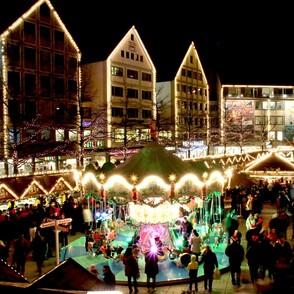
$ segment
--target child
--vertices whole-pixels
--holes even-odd
[[[197,279],[198,273],[198,269],[199,265],[197,261],[196,260],[196,255],[192,254],[191,256],[191,260],[188,265],[187,268],[187,269],[189,273],[189,290],[192,291],[193,282],[194,284],[195,282],[195,290],[197,293],[198,289],[198,283]]]

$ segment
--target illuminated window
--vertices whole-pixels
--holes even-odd
[[[277,135],[276,133],[277,139],[278,141],[282,141],[283,139],[283,132],[281,131],[277,131]]]
[[[137,81],[138,77],[138,71],[133,70],[129,69],[127,71],[127,77],[129,78],[136,79]]]
[[[61,129],[59,129],[55,131],[55,135],[56,141],[64,141],[65,139],[65,130]]]
[[[69,130],[69,140],[72,141],[76,141],[77,139],[77,131],[75,130]]]
[[[112,75],[117,76],[123,76],[123,68],[121,67],[113,66],[112,65],[111,70]]]

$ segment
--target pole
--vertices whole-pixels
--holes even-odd
[[[58,224],[58,220],[56,220],[55,223],[55,234],[56,250],[56,265],[60,264],[59,263],[59,239]]]

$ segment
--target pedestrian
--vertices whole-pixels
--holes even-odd
[[[133,250],[131,246],[128,246],[124,254],[123,259],[123,263],[125,266],[125,276],[127,277],[128,281],[128,283],[129,293],[133,293],[133,289],[132,287],[134,286],[135,293],[138,293],[138,290],[137,279],[140,273],[140,271],[138,261],[136,257],[133,253]],[[133,279],[133,283],[132,285],[132,281]]]
[[[36,234],[34,239],[33,240],[31,245],[32,251],[33,260],[35,261],[37,265],[37,269],[40,276],[42,273],[42,269],[43,261],[45,260],[46,250],[46,241],[44,237],[41,234],[40,228],[39,227],[36,231]]]
[[[202,254],[202,259],[204,271],[204,287],[206,291],[208,289],[210,293],[212,292],[213,274],[216,267],[218,270],[218,261],[215,253],[212,251],[210,246],[206,244],[204,252]]]
[[[156,277],[159,272],[158,261],[158,257],[156,253],[151,250],[149,250],[144,254],[145,258],[145,273],[147,277],[147,284],[148,292],[152,293],[156,291]]]
[[[153,239],[155,240],[155,245],[157,249],[157,254],[160,256],[164,256],[163,246],[163,242],[161,240],[159,236],[157,236]]]
[[[189,273],[189,290],[192,291],[193,284],[195,284],[195,290],[197,293],[198,289],[198,270],[199,264],[198,264],[196,255],[192,254],[191,256],[191,260],[188,265],[187,268],[187,269]]]
[[[202,239],[196,229],[193,229],[192,233],[189,240],[190,249],[190,253],[195,255],[196,257],[196,261],[199,262],[199,256],[201,255],[201,251]]]
[[[185,216],[184,215],[183,220],[181,224],[181,232],[182,234],[187,236],[189,238],[192,232],[193,228],[193,226],[191,222],[189,221],[187,216]]]
[[[96,278],[99,278],[99,272],[96,266],[94,265],[96,264],[91,264],[89,267],[89,272],[93,274]]]
[[[63,224],[59,224],[60,229],[59,236],[59,243],[60,243],[62,247],[64,247],[68,245],[68,237],[70,230],[70,224],[68,223],[61,223]],[[65,219],[65,215],[63,211],[60,216],[60,219]]]
[[[93,252],[94,243],[94,239],[93,232],[90,226],[88,226],[85,236],[85,249],[87,253],[92,254]]]
[[[115,290],[116,280],[115,274],[112,271],[109,265],[104,265],[102,269],[104,277],[103,276],[103,280],[106,285],[106,290],[109,291],[113,291]]]
[[[238,240],[235,240],[231,238],[230,240],[230,244],[226,247],[225,252],[225,253],[229,258],[229,266],[231,274],[231,280],[233,285],[238,285],[240,288],[241,274],[241,264],[244,258],[244,254],[245,254],[243,246],[240,244]]]
[[[25,267],[27,259],[27,256],[30,250],[30,247],[28,242],[30,242],[30,241],[25,239],[23,234],[22,234],[15,240],[14,244],[13,259],[13,263],[16,268],[17,271],[22,275],[24,275],[25,271]]]

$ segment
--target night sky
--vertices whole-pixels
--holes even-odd
[[[134,24],[157,70],[158,80],[164,80],[166,73],[178,68],[190,44],[194,42],[205,71],[209,68],[218,68],[224,83],[245,83],[253,80],[257,83],[267,84],[294,85],[293,22],[293,13],[291,1],[280,1],[276,2],[264,1],[215,1],[209,0],[199,1],[195,0],[171,1],[164,3],[157,1],[133,1],[63,0],[50,0],[54,6],[77,43],[82,52],[83,62],[96,61],[100,54],[108,56],[118,43]],[[20,2],[29,0],[18,0]]]

